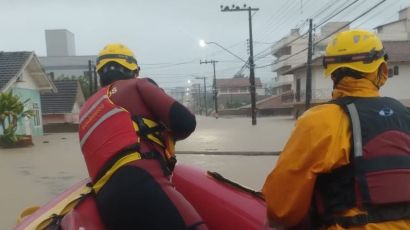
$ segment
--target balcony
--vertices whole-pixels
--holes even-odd
[[[291,74],[287,75],[280,75],[274,78],[275,81],[273,82],[272,86],[274,87],[278,87],[284,85],[293,84],[294,79],[293,75],[289,75]]]
[[[283,93],[281,96],[282,103],[287,104],[301,104],[305,103],[306,97],[305,90],[301,90],[299,94],[298,95],[294,90]],[[325,101],[329,101],[331,98],[332,89],[326,88],[322,88],[324,89],[312,89],[312,100],[311,98],[312,103],[320,103]]]
[[[291,68],[292,64],[292,58],[285,60],[284,59],[288,58],[291,55],[285,55],[280,58],[275,60],[273,63],[272,68],[272,72],[277,72],[279,73]],[[283,59],[285,61],[282,61]]]

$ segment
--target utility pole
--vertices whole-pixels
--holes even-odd
[[[200,83],[198,88],[196,100],[197,100],[197,112],[202,115],[202,111],[201,100],[201,85]]]
[[[89,96],[90,98],[93,93],[93,86],[92,81],[93,83],[92,76],[92,61],[90,60],[88,60],[88,73],[89,77],[88,75],[89,79]]]
[[[204,100],[205,112],[205,116],[207,116],[207,101],[206,92],[207,94],[206,87],[206,77],[195,77],[195,79],[202,79],[204,83]]]
[[[94,64],[93,69],[93,76],[94,81],[93,84],[94,82],[93,86],[94,84],[93,88],[94,86],[94,91],[95,93],[98,89],[98,83],[97,74],[96,67]]]
[[[312,60],[313,40],[312,32],[313,28],[312,23],[312,19],[309,19],[309,24],[308,43],[307,62],[307,68],[306,77],[307,75],[306,83],[305,102],[305,111],[309,109],[310,107],[312,95],[312,85],[311,87],[312,79],[312,73],[311,64]]]
[[[217,94],[216,81],[216,77],[215,64],[219,61],[212,60],[208,61],[207,60],[203,61],[200,61],[200,64],[213,64],[213,89],[214,103],[216,116],[218,117],[218,107]],[[206,94],[206,89],[205,92]]]
[[[252,25],[252,11],[257,11],[260,9],[258,8],[247,7],[245,4],[242,8],[238,6],[232,5],[232,7],[226,6],[225,7],[221,5],[221,11],[224,12],[246,11],[248,12],[249,24],[249,51],[250,55],[248,60],[250,67],[250,74],[249,78],[250,82],[251,107],[252,125],[256,125],[256,98],[255,77],[255,73],[254,69],[255,69],[253,53],[253,46]]]

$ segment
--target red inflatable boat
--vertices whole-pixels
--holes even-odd
[[[178,164],[174,171],[172,179],[175,186],[196,209],[202,217],[210,230],[252,230],[269,229],[266,214],[266,208],[265,203],[259,193],[242,186],[226,179],[217,173],[209,172],[190,166],[182,164]],[[83,180],[43,206],[30,214],[23,214],[19,224],[14,228],[17,230],[47,229],[50,223],[55,226],[59,226],[64,230],[93,230],[104,229],[98,215],[94,201],[91,197],[87,197],[79,198],[90,190],[86,185],[90,180]]]

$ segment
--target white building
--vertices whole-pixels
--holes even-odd
[[[272,46],[271,51],[272,55],[277,58],[273,63],[272,68],[272,72],[276,72],[276,76],[273,81],[272,90],[273,95],[279,95],[292,88],[293,80],[293,75],[289,74],[283,74],[287,71],[292,68],[292,66],[298,65],[302,63],[306,60],[306,52],[302,52],[298,54],[296,54],[307,47],[307,39],[303,37],[299,38],[301,35],[298,29],[292,29],[289,35],[281,39]]]
[[[38,57],[41,63],[47,73],[53,73],[56,79],[63,77],[73,77],[83,76],[87,74],[89,70],[89,66],[88,62],[91,60],[93,66],[95,66],[96,55],[88,55],[78,56],[76,55],[75,40],[74,34],[67,30],[63,29],[59,29],[55,30],[45,30],[47,56],[43,57]]]
[[[293,74],[291,74],[288,70],[307,62],[307,50],[308,42],[307,35],[302,36],[298,29],[292,29],[289,35],[280,40],[272,46],[272,55],[277,58],[272,65],[272,71],[276,73],[273,84],[273,95],[279,95],[284,93],[292,88],[293,89],[300,87],[301,82],[294,78]],[[330,38],[324,39],[337,30],[344,30],[348,29],[347,22],[329,22],[321,27],[320,34],[314,36],[314,42],[317,41],[323,40],[314,46],[314,57],[322,55],[327,43]]]
[[[57,29],[55,30],[45,30],[46,44],[47,55],[48,57],[59,56],[74,56],[76,55],[75,50],[75,43],[74,34],[71,32],[65,29]]]
[[[383,41],[384,48],[389,56],[388,66],[389,64],[389,78],[385,86],[382,87],[380,91],[382,96],[394,97],[410,108],[410,91],[409,89],[410,81],[410,25],[409,21],[410,15],[410,7],[399,11],[400,20],[375,27],[380,33],[379,35]],[[312,62],[312,104],[322,103],[331,99],[331,93],[333,85],[332,81],[328,78],[324,78],[324,70],[322,66],[322,60],[323,52],[319,52]],[[294,74],[295,88],[292,96],[296,115],[301,113],[304,109],[306,81],[306,62],[293,67],[283,74]],[[398,40],[392,40],[393,38]]]
[[[406,41],[410,40],[410,6],[399,11],[399,19],[395,21],[391,22],[375,27],[376,30],[380,38],[384,41]]]
[[[389,66],[389,78],[385,86],[382,87],[380,91],[383,96],[387,96],[395,98],[399,100],[408,107],[410,107],[410,92],[409,88],[410,84],[410,39],[406,41],[387,41],[383,42],[384,47],[387,52],[389,56],[388,64]]]

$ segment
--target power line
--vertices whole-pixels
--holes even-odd
[[[333,15],[329,17],[325,20],[320,23],[314,27],[314,31],[316,29],[325,23],[339,14],[347,9],[354,4],[360,0],[356,0],[354,1],[348,5],[341,9]],[[288,42],[283,45],[282,47],[288,46],[294,42],[307,35],[308,33],[309,32],[305,32]],[[262,52],[271,48],[272,47],[269,47],[255,55],[255,56],[259,57],[255,60],[260,60],[258,59],[262,57],[262,58],[267,56],[270,55],[270,51],[269,54],[265,54],[260,56],[258,55],[262,54]]]
[[[274,21],[275,16],[282,19],[286,17],[283,16],[287,15],[284,13],[289,10],[288,9],[292,8],[291,7],[292,3],[294,3],[294,1],[285,1],[285,5],[284,3],[280,8],[283,8],[283,10],[279,10],[279,13],[276,12],[270,16],[268,20],[264,23],[262,24],[268,24],[263,28],[269,28],[271,26]],[[255,34],[255,36],[256,38],[256,35],[260,35],[264,34],[267,30],[265,30],[260,32],[259,32]],[[276,25],[278,25],[277,23]]]
[[[367,14],[380,5],[386,1],[387,0],[383,0],[381,1],[370,8],[357,17],[352,20],[348,23],[321,39],[317,41],[313,44],[314,46],[318,44],[328,38],[335,34],[344,28],[345,28],[354,22]],[[269,64],[264,66],[259,66],[255,68],[264,68],[270,66],[271,66],[280,62],[282,62],[291,58],[307,50],[309,48],[305,48],[301,50],[300,51],[288,56],[288,57],[285,58],[277,61],[277,62]]]
[[[340,0],[333,0],[335,1],[331,2],[330,1],[320,9],[318,10],[318,14],[317,12],[313,17],[312,15],[312,18],[316,18],[320,15],[330,9],[328,8],[331,7],[333,5],[335,5],[333,4],[337,2]]]
[[[354,1],[341,9],[341,10],[335,12],[334,10],[330,15],[329,15],[327,19],[324,20],[316,25],[315,25],[314,29],[318,28],[319,27],[330,20],[331,19],[335,17],[347,9],[354,4],[360,0],[356,0]]]
[[[369,15],[368,19],[367,19],[361,23],[356,26],[356,28],[361,26],[371,20],[375,18],[372,16],[376,15],[381,14],[381,13],[386,11],[386,9],[390,8],[394,5],[401,2],[397,1],[393,1],[391,4],[376,12],[375,12],[371,15]],[[385,19],[387,21],[388,21],[392,18],[396,16],[397,14],[395,11],[391,16]]]

